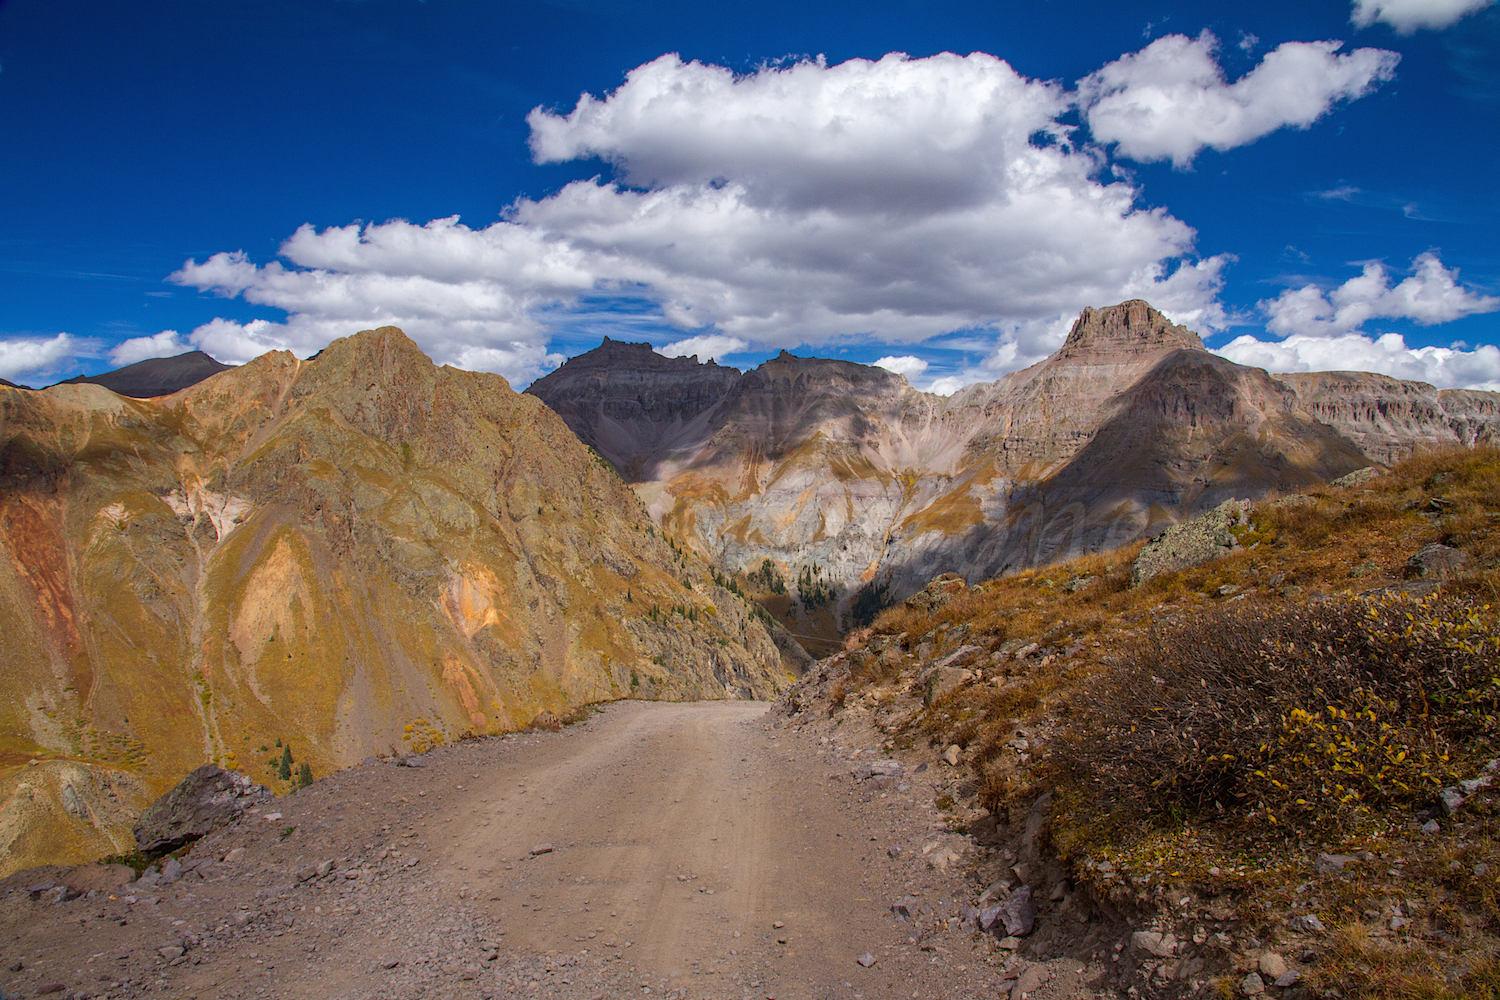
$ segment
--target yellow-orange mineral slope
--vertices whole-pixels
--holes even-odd
[[[715,587],[704,563],[672,550],[653,528],[637,496],[537,399],[515,394],[500,376],[435,367],[399,330],[385,327],[337,341],[311,361],[276,352],[171,395],[136,401],[91,384],[34,391],[0,387],[0,870],[96,857],[130,845],[129,827],[137,809],[206,760],[234,767],[282,792],[291,786],[276,776],[283,746],[316,773],[380,752],[414,750],[464,733],[513,729],[538,716],[613,697],[710,698],[773,696],[791,677],[771,633],[740,597]]]

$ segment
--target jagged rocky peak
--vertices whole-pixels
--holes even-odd
[[[1145,355],[1171,349],[1189,349],[1204,350],[1204,344],[1198,334],[1172,322],[1143,300],[1136,299],[1101,309],[1086,307],[1072,327],[1063,347],[1056,356],[1061,359],[1075,359],[1087,356]]]
[[[704,362],[699,362],[696,355],[689,357],[668,357],[655,351],[649,342],[632,343],[611,340],[606,336],[600,346],[568,361],[567,365],[574,368],[591,368],[624,366],[655,371],[685,371],[700,368],[720,368],[717,362],[711,358]]]

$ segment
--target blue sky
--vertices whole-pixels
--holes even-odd
[[[518,387],[609,335],[751,366],[782,349],[884,363],[939,391],[998,376],[1054,351],[1079,309],[1143,296],[1233,359],[1277,370],[1370,369],[1451,386],[1500,388],[1500,194],[1500,8],[1485,0],[1371,0],[1254,4],[921,2],[703,4],[577,0],[525,4],[403,0],[99,2],[0,0],[0,377],[35,385],[197,347],[233,363],[279,347],[306,357],[335,337],[387,322],[402,326],[439,362],[502,372]]]

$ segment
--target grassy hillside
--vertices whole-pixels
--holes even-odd
[[[1053,862],[1104,911],[1175,932],[1230,994],[1257,959],[1246,940],[1290,956],[1302,986],[1352,997],[1500,996],[1500,897],[1500,794],[1500,647],[1500,449],[1426,453],[1350,488],[1321,487],[1259,502],[1225,557],[1131,587],[1131,567],[1140,545],[966,587],[959,581],[940,584],[881,616],[788,698],[800,710],[870,713],[894,746],[922,741],[956,746],[968,778],[944,804],[955,825],[990,823],[1001,832],[1025,821],[1044,792],[1051,792],[1045,835]],[[1154,962],[1156,990],[1186,989],[1187,959]],[[1441,583],[1408,561],[1433,542],[1453,568]]]

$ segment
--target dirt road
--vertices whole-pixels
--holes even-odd
[[[619,703],[564,733],[511,736],[440,748],[407,767],[371,761],[266,806],[260,815],[198,843],[181,877],[55,903],[26,893],[45,873],[0,883],[0,926],[21,969],[0,973],[6,997],[33,995],[55,985],[66,996],[489,997],[914,997],[993,996],[1001,977],[993,941],[971,933],[958,908],[975,894],[961,876],[961,842],[945,830],[922,775],[874,782],[851,781],[850,762],[873,759],[871,748],[769,726],[764,703],[721,702],[690,704]],[[889,907],[906,896],[917,918],[900,921]],[[1055,973],[1047,995],[1081,995]]]

